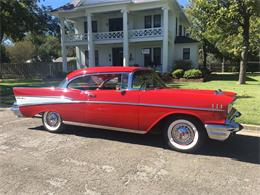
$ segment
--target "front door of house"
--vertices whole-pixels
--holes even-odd
[[[119,47],[121,48],[112,48],[112,54],[113,64],[111,65],[116,66],[123,66],[123,48]]]

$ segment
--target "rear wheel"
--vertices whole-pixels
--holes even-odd
[[[54,133],[58,133],[62,131],[64,126],[62,122],[62,119],[59,113],[55,112],[45,112],[42,117],[42,121],[45,128],[47,130],[50,132]]]
[[[165,126],[164,133],[164,137],[170,148],[177,151],[186,152],[194,152],[199,149],[204,142],[206,137],[205,132],[205,130],[202,124],[197,120],[192,117],[185,116],[182,116],[178,117],[174,117],[169,120],[168,121]]]

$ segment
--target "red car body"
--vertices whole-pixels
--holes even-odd
[[[69,74],[60,87],[38,88],[14,88],[14,93],[16,100],[13,110],[18,116],[29,117],[34,117],[35,115],[51,111],[60,114],[64,123],[73,124],[86,125],[90,126],[144,134],[150,131],[154,128],[161,122],[171,116],[179,115],[192,116],[201,122],[205,127],[208,137],[217,140],[224,140],[228,138],[231,132],[235,132],[241,129],[240,125],[233,120],[241,114],[231,107],[236,98],[236,94],[232,92],[227,92],[208,90],[194,90],[170,88],[148,88],[132,89],[133,84],[134,74],[141,71],[145,73],[151,69],[132,67],[97,67],[78,70]],[[87,75],[98,75],[102,78],[111,75],[122,74],[128,79],[126,89],[105,89],[99,88],[88,90],[77,89],[68,87],[70,82],[78,78],[81,78]]]

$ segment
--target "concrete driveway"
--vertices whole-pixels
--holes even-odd
[[[91,195],[100,194],[118,195],[137,194],[213,194],[260,194],[260,161],[259,157],[260,145],[260,132],[254,131],[243,131],[226,142],[211,142],[201,151],[197,154],[184,154],[168,150],[159,135],[140,135],[71,126],[62,134],[52,134],[45,131],[42,126],[40,119],[26,119],[14,117],[11,112],[6,109],[0,109],[0,194],[87,194]]]

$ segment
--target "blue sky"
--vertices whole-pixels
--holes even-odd
[[[45,5],[46,6],[51,6],[52,8],[56,8],[60,6],[64,5],[69,2],[71,1],[69,0],[41,0],[41,4]],[[189,0],[178,0],[179,3],[184,6],[187,5],[188,1]]]

